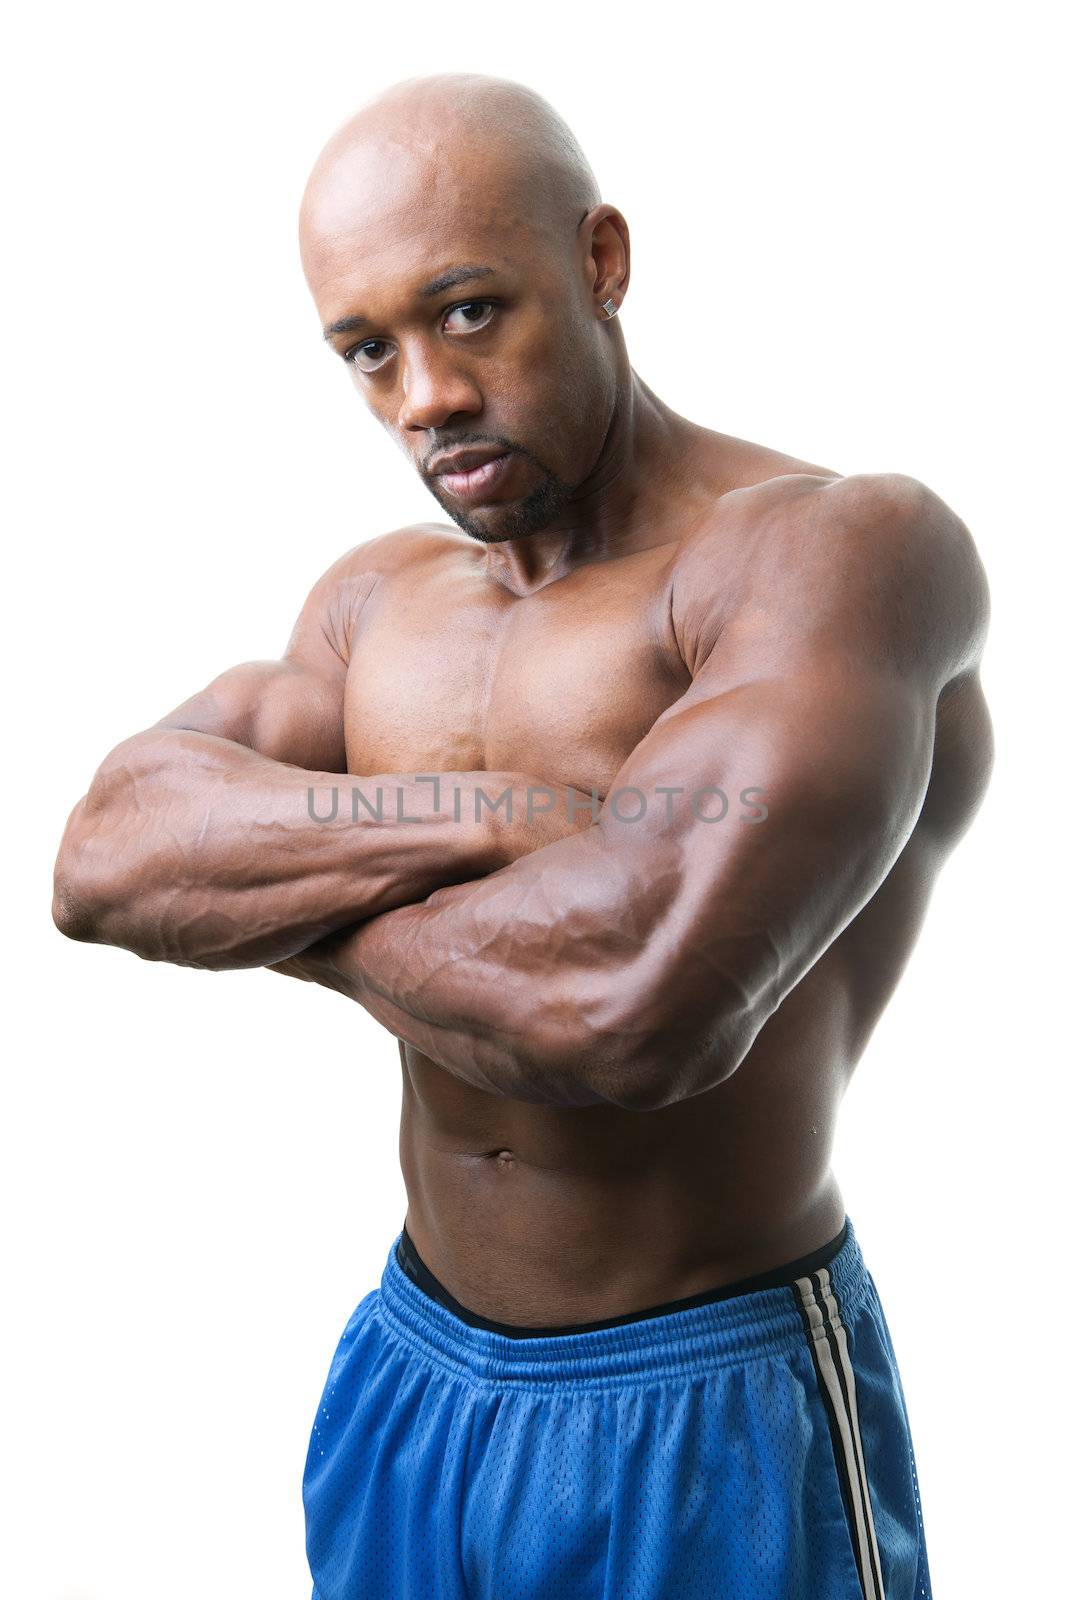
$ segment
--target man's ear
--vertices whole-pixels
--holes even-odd
[[[602,203],[588,212],[581,226],[580,234],[584,236],[583,270],[596,313],[601,319],[608,320],[620,309],[628,287],[630,250],[628,226],[622,214],[613,205]],[[605,301],[611,301],[611,308],[605,308]]]

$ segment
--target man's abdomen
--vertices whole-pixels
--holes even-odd
[[[402,1051],[405,1078],[399,1154],[408,1197],[407,1229],[430,1270],[462,1305],[494,1321],[526,1325],[593,1321],[678,1299],[771,1269],[826,1243],[843,1225],[845,1205],[830,1167],[834,1121],[847,1074],[841,1062],[790,1022],[782,1007],[737,1073],[714,1090],[654,1112],[631,1112],[608,1106],[557,1109],[503,1099],[473,1088],[407,1046]]]

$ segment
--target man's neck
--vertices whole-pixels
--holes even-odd
[[[527,594],[567,575],[573,568],[664,542],[663,514],[670,491],[670,477],[678,471],[680,457],[700,430],[664,405],[633,371],[628,369],[602,450],[593,471],[573,495],[564,512],[546,528],[518,538],[485,545],[487,574],[518,595]]]

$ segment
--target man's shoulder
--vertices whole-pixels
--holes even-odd
[[[336,559],[312,587],[302,614],[304,621],[324,630],[343,662],[349,660],[354,629],[367,603],[381,582],[423,572],[433,563],[447,558],[456,559],[457,537],[441,524],[418,523],[401,526],[353,546]]]
[[[385,575],[399,572],[445,557],[470,544],[470,539],[449,525],[421,522],[401,526],[369,538],[353,546],[338,559],[330,570],[340,579],[369,574]]]
[[[755,553],[785,541],[818,558],[825,546],[840,538],[865,536],[883,543],[904,537],[942,537],[951,527],[962,528],[962,522],[932,490],[916,478],[897,472],[837,473],[826,469],[798,466],[728,488],[714,504],[713,514],[690,542],[694,553],[714,540],[725,523],[748,535],[748,548]]]
[[[844,642],[864,633],[874,649],[880,643],[902,659],[912,652],[940,659],[948,667],[974,662],[980,654],[988,622],[989,596],[985,574],[972,534],[957,514],[926,484],[904,473],[886,472],[841,475],[816,470],[782,473],[726,492],[716,504],[713,515],[678,555],[674,585],[675,621],[708,646],[708,633],[693,622],[710,609],[716,639],[728,625],[751,626],[758,620],[780,635],[794,629]]]
[[[965,636],[984,627],[988,619],[988,585],[974,538],[963,520],[933,489],[915,477],[900,472],[871,472],[829,477],[795,476],[771,486],[762,511],[758,561],[753,562],[753,577],[765,595],[773,589],[787,600],[795,596],[812,605],[825,594],[827,610],[849,608],[868,612],[872,625],[897,619],[904,625],[938,627],[957,636],[960,647],[966,649]]]

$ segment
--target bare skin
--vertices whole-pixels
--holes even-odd
[[[304,267],[323,324],[370,406],[456,523],[398,529],[351,550],[315,585],[282,662],[245,664],[110,754],[69,821],[57,864],[55,918],[65,933],[203,967],[259,965],[331,988],[364,1007],[398,1038],[404,1083],[400,1146],[412,1239],[429,1266],[462,1303],[489,1318],[532,1326],[598,1320],[720,1286],[813,1250],[840,1230],[846,1209],[830,1165],[837,1105],[914,946],[938,871],[980,805],[994,753],[979,671],[990,606],[981,562],[961,521],[926,487],[900,475],[844,476],[695,424],[668,408],[630,368],[620,325],[601,309],[626,298],[629,232],[618,210],[600,202],[528,100],[492,80],[452,77],[394,89],[334,136],[312,174],[300,219]],[[461,500],[431,473],[445,451],[481,445],[511,458],[481,499]],[[426,296],[418,290],[455,265],[494,265],[494,274]],[[351,785],[386,796],[383,820],[350,819]],[[486,125],[529,115],[525,138],[486,140]],[[334,784],[343,798],[334,823],[308,816],[309,785],[325,809]],[[526,786],[542,786],[552,809],[527,815]],[[516,808],[474,815],[477,789]],[[572,804],[597,791],[599,814]]]

